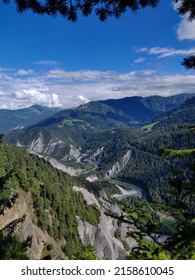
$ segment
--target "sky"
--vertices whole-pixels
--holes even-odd
[[[189,23],[186,18],[179,16],[171,0],[161,0],[157,8],[147,8],[139,11],[135,14],[129,11],[122,15],[120,19],[110,18],[105,22],[100,22],[98,18],[93,14],[87,17],[79,16],[76,23],[69,22],[61,16],[52,17],[45,15],[36,15],[31,12],[17,13],[14,1],[7,6],[0,1],[0,109],[16,109],[37,104],[52,107],[71,108],[90,101],[131,96],[144,96],[155,95],[168,96],[183,93],[195,93],[195,71],[186,69],[180,64],[184,56],[195,54],[195,21]]]

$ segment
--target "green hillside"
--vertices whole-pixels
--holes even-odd
[[[143,124],[153,117],[167,111],[175,108],[193,96],[193,94],[181,94],[176,96],[166,97],[155,96],[145,97],[128,97],[120,99],[113,99],[101,101],[95,101],[82,105],[75,109],[61,111],[32,126],[30,128],[53,126],[53,125],[70,126],[78,125],[80,128],[87,129],[102,130],[124,126],[133,126],[131,127],[139,126]]]
[[[73,191],[73,185],[79,185],[78,181],[76,181],[70,176],[62,172],[52,168],[50,164],[34,155],[28,154],[24,149],[18,148],[5,144],[0,144],[0,221],[5,209],[13,206],[18,197],[28,197],[28,208],[30,209],[31,221],[42,230],[45,231],[58,242],[61,243],[62,250],[66,256],[71,257],[81,252],[83,248],[77,232],[77,225],[76,216],[79,216],[83,221],[87,221],[93,225],[97,225],[99,220],[99,212],[95,208],[87,206],[87,205],[80,193]],[[5,230],[13,233],[14,229],[10,223]]]
[[[154,128],[163,127],[176,124],[179,125],[190,124],[194,124],[195,122],[195,97],[193,97],[189,99],[185,101],[185,102],[174,109],[155,117],[151,120],[150,119],[150,123],[154,123],[156,124],[152,127]]]
[[[16,110],[0,109],[0,133],[5,133],[11,131],[15,129],[23,128],[38,122],[50,116],[59,111],[59,109],[57,108],[49,108],[42,106],[37,105],[33,105],[33,106]]]

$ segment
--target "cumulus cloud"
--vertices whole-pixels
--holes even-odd
[[[6,104],[0,104],[0,109],[10,109],[8,105]]]
[[[136,52],[142,53],[146,53],[152,55],[157,55],[158,58],[163,58],[172,56],[181,55],[190,55],[195,54],[195,48],[187,49],[179,49],[164,47],[154,47],[150,48],[144,47],[146,48],[138,48],[137,47]]]
[[[35,72],[32,70],[25,70],[21,69],[19,70],[18,70],[16,74],[20,76],[24,76],[33,74]]]
[[[87,98],[81,95],[80,96],[79,94],[78,99],[81,100],[84,104],[89,102],[91,101]]]
[[[21,78],[19,76],[15,76],[15,72],[7,74],[3,72],[0,72],[0,107],[12,109],[22,107],[26,107],[34,104],[38,104],[52,107],[56,107],[60,106],[64,108],[79,106],[79,105],[90,101],[99,100],[103,100],[111,98],[115,99],[133,95],[141,96],[156,95],[167,96],[182,93],[195,93],[195,75],[158,75],[155,71],[148,69],[144,69],[140,71],[132,71],[124,73],[120,73],[109,71],[95,71],[87,70],[71,72],[60,70],[62,72],[53,72],[49,71],[39,74],[28,75]]]
[[[191,40],[195,40],[195,21],[190,22],[188,21],[186,15],[181,21],[178,26],[177,31],[177,36],[179,40],[183,40],[187,39]]]
[[[146,59],[144,57],[140,57],[134,60],[135,65],[136,64],[143,63]]]
[[[177,27],[177,36],[179,40],[187,40],[185,39],[191,40],[195,40],[195,21],[189,22],[187,18],[188,18],[188,16],[187,14],[183,16],[180,16],[180,22]],[[181,3],[180,4],[180,0],[178,3],[173,3],[173,7],[176,12]]]
[[[31,104],[37,104],[44,105],[50,107],[59,107],[60,105],[59,99],[57,94],[53,93],[51,94],[47,94],[39,91],[35,89],[30,89],[26,90],[13,92],[12,96],[16,98],[18,100],[28,101]]]

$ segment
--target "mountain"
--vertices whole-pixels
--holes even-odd
[[[49,160],[52,165],[56,166],[72,175],[96,178],[123,180],[141,189],[150,200],[154,194],[161,195],[161,191],[167,184],[167,179],[171,173],[171,169],[169,163],[164,159],[158,155],[158,149],[165,147],[172,149],[184,149],[188,147],[193,148],[195,140],[194,135],[188,130],[188,126],[194,124],[195,120],[195,115],[194,105],[195,97],[188,99],[186,95],[178,95],[167,99],[162,97],[134,98],[118,100],[112,100],[88,103],[73,110],[67,110],[59,112],[34,126],[21,130],[17,130],[4,136],[4,141],[19,146],[25,147],[34,152],[43,156]],[[159,115],[151,119],[146,125],[135,128],[131,128],[122,122],[116,120],[116,105],[117,104],[120,115],[125,114],[126,109],[125,104],[133,101],[140,102],[140,100],[152,108],[157,108],[163,110],[174,106],[179,105],[175,108]],[[111,113],[115,118],[111,122]],[[104,103],[112,103],[112,107]],[[183,104],[179,103],[184,100],[186,100]]]
[[[149,123],[154,124],[153,128],[156,128],[171,125],[178,124],[176,125],[193,124],[195,123],[195,97],[191,97],[193,98],[188,99],[182,104],[177,107],[176,108],[162,114],[151,119]]]
[[[154,116],[162,113],[172,109],[183,103],[186,99],[190,98],[193,95],[185,94],[179,94],[181,95],[177,95],[168,97],[155,96],[143,97],[125,97],[127,98],[113,100],[113,99],[102,101],[100,102],[107,105],[108,105],[121,114],[126,115],[134,119],[135,123],[142,123]]]
[[[159,149],[165,147],[171,149],[179,149],[194,148],[195,138],[194,133],[191,133],[187,125],[179,126],[178,125],[161,127],[147,131],[141,128],[119,128],[101,132],[96,132],[86,135],[86,138],[74,138],[72,133],[72,139],[69,139],[71,133],[63,139],[62,134],[59,135],[57,130],[46,128],[39,129],[38,138],[29,138],[29,130],[25,135],[21,134],[17,139],[23,142],[31,150],[43,156],[54,166],[72,175],[84,177],[91,181],[98,180],[98,179],[107,181],[114,180],[121,182],[126,182],[130,187],[134,186],[140,189],[149,200],[155,197],[163,196],[163,189],[168,186],[168,180],[171,175],[171,167],[170,162],[158,155]],[[15,144],[21,145],[20,141]],[[37,129],[32,131],[37,133]],[[55,132],[55,139],[53,134]]]
[[[120,99],[113,99],[102,101],[95,101],[82,105],[75,109],[71,110],[67,110],[61,111],[46,119],[30,127],[31,128],[36,128],[45,127],[53,125],[79,127],[83,130],[89,129],[96,130],[102,130],[124,126],[140,126],[151,118],[166,111],[174,108],[178,106],[188,99],[194,95],[188,94],[181,94],[176,96],[166,97],[155,96],[145,97],[128,97]]]
[[[49,108],[42,106],[37,105],[33,105],[33,106],[26,108],[14,110],[0,109],[0,121],[1,119],[0,126],[0,133],[5,133],[10,131],[28,126],[38,122],[59,111],[59,108]]]
[[[37,153],[50,156],[63,161],[78,160],[82,155],[81,147],[90,139],[91,135],[118,128],[127,128],[136,124],[143,125],[143,119],[148,120],[149,115],[153,116],[157,113],[160,119],[159,112],[181,105],[181,102],[191,97],[191,95],[184,94],[165,98],[164,97],[154,96],[142,98],[143,97],[133,97],[116,100],[96,101],[85,104],[75,109],[60,111],[38,123],[21,130],[17,130],[7,134],[4,138],[6,142],[19,146],[24,146]],[[152,119],[153,123],[149,123],[147,129],[151,127],[158,122],[157,119]]]

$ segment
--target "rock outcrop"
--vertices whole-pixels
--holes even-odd
[[[92,194],[85,189],[79,188],[75,186],[73,190],[81,192],[88,205],[92,205],[97,208],[100,212],[100,219],[99,223],[97,227],[93,226],[86,222],[84,222],[77,216],[79,238],[85,246],[86,238],[90,243],[95,248],[97,256],[101,259],[123,259],[130,252],[133,247],[137,246],[137,243],[134,238],[128,237],[128,232],[135,229],[130,220],[129,219],[129,223],[123,222],[119,219],[122,213],[120,208],[116,205],[114,205],[102,198],[98,201],[93,194]]]
[[[97,256],[101,259],[123,259],[128,254],[131,249],[137,245],[136,241],[127,234],[129,231],[134,230],[134,226],[124,222],[120,221],[119,217],[121,216],[121,209],[117,206],[105,200],[105,196],[100,198],[99,200],[91,193],[88,190],[74,186],[73,189],[77,192],[81,192],[87,204],[94,207],[100,211],[100,217],[98,226],[96,227],[81,219],[78,215],[77,218],[77,227],[79,236],[83,244],[86,245],[86,239],[95,248]],[[13,199],[14,195],[12,195],[6,205],[0,209],[0,230],[5,234],[13,234],[17,236],[21,242],[31,239],[31,245],[28,249],[28,254],[30,259],[67,259],[61,248],[62,242],[58,242],[45,231],[39,228],[33,221],[34,216],[31,193],[29,192],[24,194],[20,193]],[[68,241],[63,240],[64,245]]]
[[[42,230],[36,225],[32,222],[34,214],[33,212],[31,192],[27,193],[28,194],[17,193],[17,198],[13,200],[13,197],[16,197],[16,194],[13,194],[6,203],[1,207],[0,218],[0,230],[5,234],[13,234],[17,236],[21,242],[25,241],[30,238],[31,244],[27,252],[30,259],[67,259],[67,258],[62,251],[60,244],[53,239],[48,233]]]
[[[120,162],[118,161],[113,165],[111,169],[110,169],[106,172],[105,177],[106,179],[110,179],[116,177],[121,170],[127,165],[131,157],[131,151],[129,151],[131,150],[127,151],[125,155],[122,158]]]

